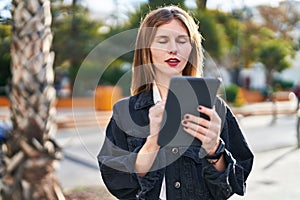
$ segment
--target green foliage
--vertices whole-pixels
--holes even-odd
[[[204,39],[203,42],[203,46],[204,48],[210,55],[211,56],[216,59],[220,59],[223,55],[225,51],[228,46],[228,41],[226,40],[226,36],[225,31],[223,26],[219,24],[215,17],[215,16],[212,12],[208,11],[201,10],[197,10],[194,12],[194,16],[199,22],[199,30],[202,35]]]
[[[11,77],[10,66],[11,58],[10,53],[11,33],[11,29],[10,25],[6,25],[0,24],[0,87],[7,85],[8,81]],[[1,92],[0,95],[2,95],[5,93]]]
[[[131,73],[125,74],[127,71],[127,69],[125,69],[122,67],[124,64],[124,60],[120,59],[116,59],[111,65],[107,67],[100,78],[98,85],[117,85],[122,88],[122,91],[123,95],[127,96],[130,95],[130,89],[131,77]]]
[[[273,85],[273,72],[280,72],[285,69],[291,66],[289,59],[288,61],[288,56],[293,56],[293,48],[292,44],[284,40],[280,39],[273,39],[271,40],[266,40],[261,42],[257,51],[258,58],[260,62],[264,64],[266,68],[267,78],[267,85],[270,87],[274,86]]]
[[[294,82],[292,81],[285,80],[275,79],[273,82],[273,83],[275,90],[279,91],[282,90],[291,90],[293,88],[294,84]]]
[[[213,26],[211,30],[205,28],[201,31],[205,33],[207,37],[211,39],[207,43],[212,47],[208,48],[210,53],[213,58],[218,60],[224,67],[231,68],[236,68],[240,67],[240,64],[244,59],[242,51],[243,37],[244,24],[233,16],[233,14],[229,13],[222,12],[217,10],[206,10],[209,14],[208,18],[212,21],[211,26]],[[230,60],[230,62],[221,62],[224,60]],[[218,26],[218,30],[212,30],[217,28]],[[204,32],[208,31],[208,33]],[[201,20],[200,25],[201,27]]]
[[[225,87],[225,95],[227,102],[234,103],[237,97],[239,88],[238,86],[234,84],[231,84]]]
[[[239,37],[242,30],[243,24],[238,20],[231,15],[232,14],[222,12],[217,10],[212,10],[211,12],[212,16],[213,14],[216,20],[216,23],[220,24],[223,28],[225,33],[223,37],[226,37],[222,40],[226,39],[231,47],[236,45],[237,39]]]
[[[126,22],[125,27],[123,27],[122,28],[124,31],[124,28],[140,28],[139,27],[142,20],[151,9],[148,4],[144,4],[142,5],[141,5],[139,9],[138,9],[134,12],[133,13],[129,13],[129,20]]]
[[[9,39],[11,35],[11,27],[10,25],[6,25],[0,24],[0,33],[1,43],[4,39],[5,41],[8,37]]]
[[[163,0],[165,1],[157,0],[149,0],[149,5],[151,9],[155,9],[162,6],[175,5],[182,7],[184,7],[184,0]]]
[[[250,21],[246,23],[242,26],[242,27],[240,35],[241,39],[240,44],[241,57],[245,68],[250,67],[251,63],[252,63],[257,60],[257,49],[259,48],[261,41],[264,41],[269,40],[274,38],[274,32],[269,29],[268,28],[259,26]]]
[[[132,13],[128,13],[129,19],[126,23],[125,21],[125,26],[121,27],[115,27],[115,29],[117,28],[122,29],[118,31],[120,31],[125,30],[129,28],[139,28],[140,24],[140,23],[145,16],[147,14],[152,10],[153,10],[159,7],[170,5],[178,5],[182,8],[185,8],[184,1],[185,0],[169,0],[165,1],[155,0],[149,0],[149,3],[142,4],[140,7],[133,12]]]
[[[289,67],[290,65],[289,61],[287,60],[288,56],[291,56],[293,52],[292,51],[292,46],[287,42],[283,40],[278,39],[274,39],[272,40],[262,41],[260,47],[259,45],[258,54],[259,61],[260,61],[266,66],[267,70],[272,71],[279,71],[279,72]]]
[[[92,49],[104,39],[103,36],[98,33],[98,30],[102,23],[98,21],[95,21],[89,18],[88,10],[83,7],[79,6],[64,6],[59,4],[59,5],[53,8],[53,27],[52,29],[54,33],[53,45],[53,49],[55,52],[55,61],[54,66],[66,66],[74,69],[70,69],[71,77],[74,78],[80,66],[84,59]]]
[[[99,84],[104,85],[115,85],[117,83],[124,73],[125,72],[121,69],[122,61],[120,60],[116,60],[116,61],[112,63],[109,67],[107,67],[102,75],[101,80],[100,78]]]

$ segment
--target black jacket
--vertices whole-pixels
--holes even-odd
[[[135,199],[158,200],[162,182],[164,175],[166,179],[167,198],[171,200],[180,199],[186,199],[205,200],[214,199],[218,200],[227,199],[234,193],[241,195],[245,194],[246,180],[252,168],[254,157],[248,146],[236,120],[232,113],[222,100],[218,99],[216,105],[216,110],[221,117],[223,122],[221,137],[225,143],[226,149],[224,154],[227,166],[224,171],[218,171],[205,159],[201,159],[198,155],[200,148],[195,146],[186,147],[162,148],[159,152],[151,170],[144,177],[140,177],[136,174],[134,169],[136,157],[138,152],[145,142],[146,138],[149,134],[149,120],[148,116],[149,108],[154,105],[152,94],[152,90],[124,99],[114,105],[113,114],[106,131],[106,138],[98,156],[98,160],[103,181],[111,193],[120,199]]]

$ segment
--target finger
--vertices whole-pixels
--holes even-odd
[[[200,112],[207,115],[211,120],[214,110],[213,109],[203,106],[199,105],[201,106],[197,106],[199,107],[197,108],[199,112]]]
[[[182,125],[187,128],[191,129],[201,134],[206,135],[208,134],[209,130],[206,128],[197,124],[183,120],[182,121]]]
[[[198,109],[198,111],[205,114],[209,116],[211,122],[216,123],[221,123],[221,119],[215,110],[215,107],[211,109],[203,106],[199,106]]]
[[[190,129],[186,127],[184,127],[184,129],[187,133],[201,141],[203,143],[205,140],[206,136],[198,133],[198,132],[192,129]]]
[[[185,127],[189,129],[191,129],[197,132],[198,133],[210,138],[215,138],[213,137],[219,136],[220,132],[219,130],[219,126],[215,125],[212,125],[207,128],[193,123],[191,122],[185,121],[187,120],[182,120],[182,122],[181,122],[184,128]]]
[[[184,120],[189,121],[202,126],[207,128],[209,127],[211,122],[208,120],[204,118],[195,116],[190,114],[186,114],[185,116],[184,114]]]

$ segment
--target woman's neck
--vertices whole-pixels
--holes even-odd
[[[163,81],[159,80],[156,80],[156,84],[159,91],[160,95],[163,100],[167,98],[168,91],[169,87],[170,79],[164,79]]]
[[[166,87],[158,86],[158,89],[160,93],[162,100],[165,100],[167,97],[168,89]]]

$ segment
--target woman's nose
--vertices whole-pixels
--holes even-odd
[[[168,52],[170,54],[176,55],[178,51],[178,48],[176,42],[174,41],[175,42],[171,42],[169,43]]]

